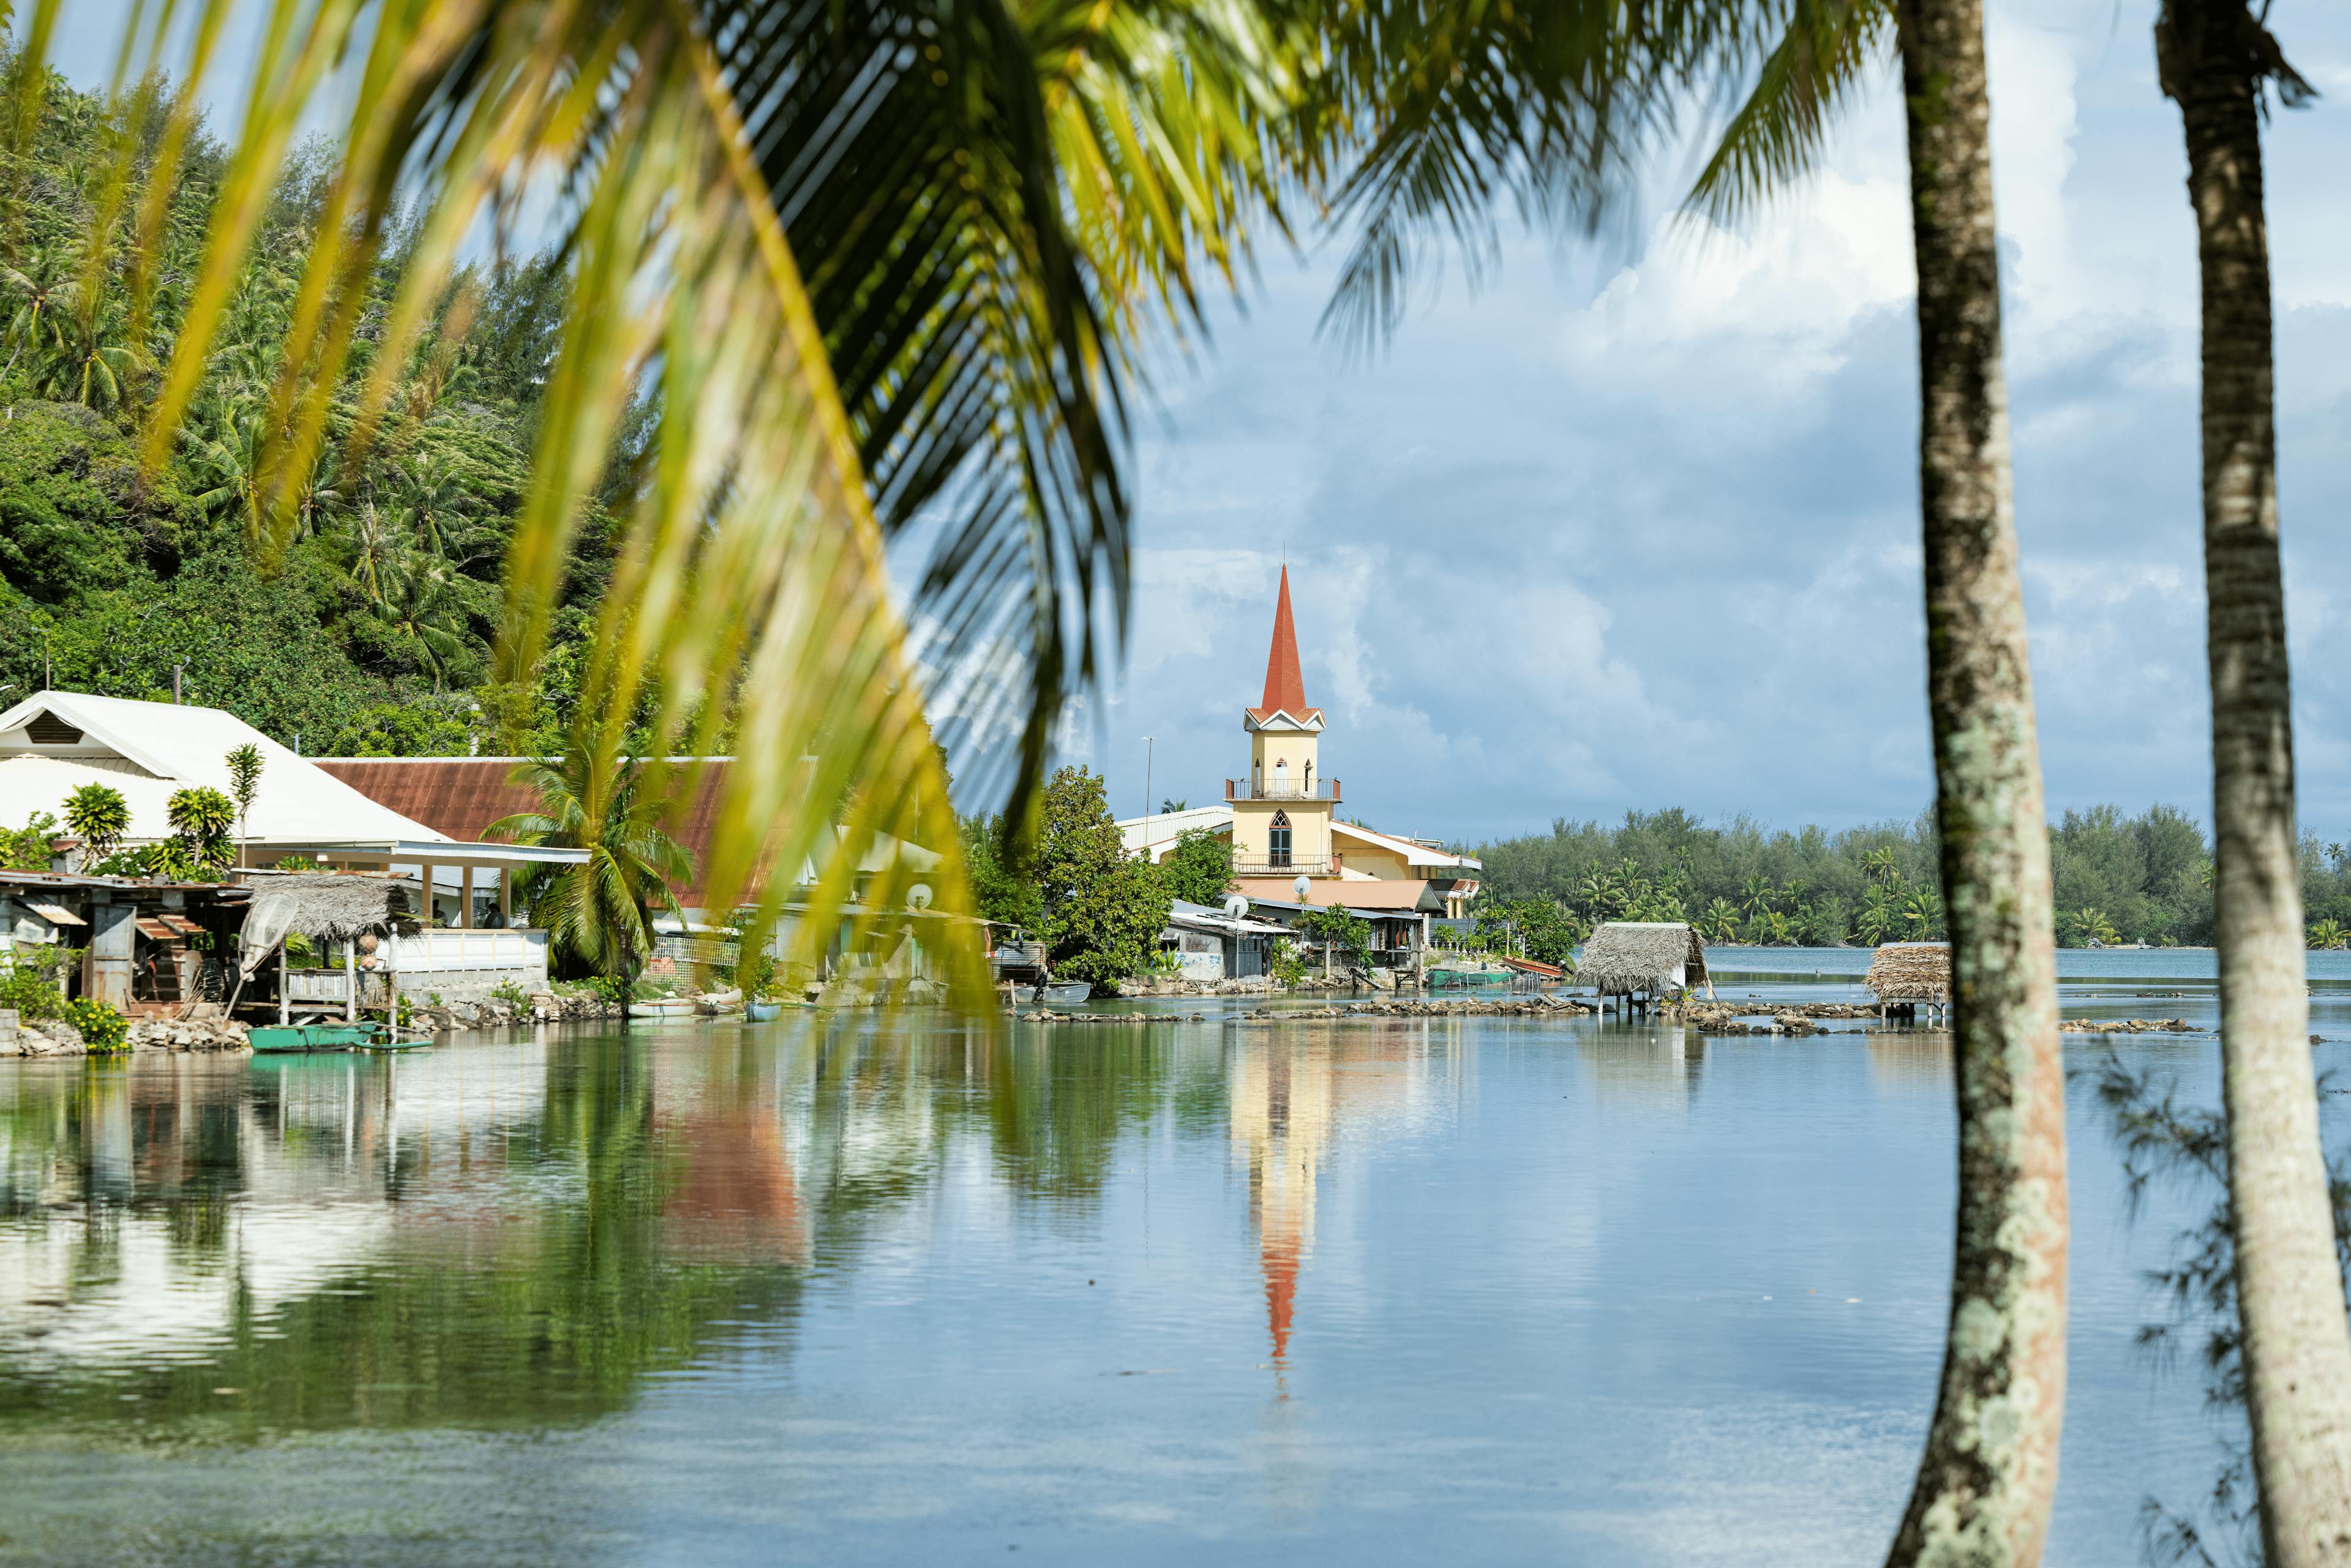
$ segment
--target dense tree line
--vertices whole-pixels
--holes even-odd
[[[1672,809],[1627,814],[1618,824],[1556,820],[1549,831],[1484,843],[1475,851],[1485,863],[1487,904],[1549,901],[1583,926],[1610,918],[1691,920],[1713,941],[1834,946],[1945,936],[1933,817],[1836,831],[1770,829],[1743,815],[1718,827]],[[2065,812],[2049,830],[2059,940],[2067,945],[2207,946],[2213,941],[2212,845],[2202,827],[2177,809],[2158,804],[2133,817],[2110,805]],[[2300,852],[2311,946],[2337,948],[2351,941],[2351,848],[2305,836]]]
[[[160,115],[117,111],[55,75],[9,210],[15,263],[0,270],[0,683],[17,697],[45,686],[168,700],[176,671],[188,700],[225,708],[308,754],[462,755],[488,737],[505,552],[526,484],[540,388],[566,301],[559,265],[546,258],[469,269],[442,298],[439,323],[399,374],[392,411],[360,453],[347,441],[358,386],[377,369],[370,342],[401,276],[405,246],[395,244],[367,278],[368,303],[320,455],[300,486],[300,528],[287,548],[263,559],[257,525],[277,365],[334,169],[333,148],[316,142],[295,155],[279,182],[192,402],[160,467],[141,463],[141,439],[200,267],[202,242],[227,160],[224,148],[199,131],[170,185],[161,261],[143,277],[123,235],[141,202],[154,148],[139,148],[127,195],[110,187],[112,138],[161,125]],[[608,520],[592,517],[576,558],[563,636],[517,709],[549,742],[559,732],[577,672],[579,634],[602,574]]]

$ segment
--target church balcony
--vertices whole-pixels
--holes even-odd
[[[1289,800],[1341,802],[1341,780],[1332,777],[1304,787],[1277,783],[1270,785],[1228,779],[1225,782],[1225,799],[1229,801]]]
[[[1329,876],[1340,874],[1342,857],[1318,857],[1290,855],[1280,857],[1234,857],[1233,867],[1234,875],[1260,876]]]

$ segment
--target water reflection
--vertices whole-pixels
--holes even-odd
[[[1272,1366],[1288,1366],[1301,1275],[1313,1257],[1319,1175],[1343,1126],[1374,1139],[1406,1134],[1433,1110],[1447,1116],[1472,1076],[1458,1024],[1284,1028],[1238,1044],[1225,1028],[1087,1032],[712,1029],[460,1044],[394,1057],[137,1058],[118,1065],[48,1065],[0,1076],[0,1413],[102,1422],[181,1420],[252,1429],[578,1420],[620,1407],[654,1374],[681,1366],[748,1328],[788,1329],[810,1278],[853,1266],[875,1226],[934,1195],[973,1148],[1003,1189],[1054,1223],[1092,1225],[1123,1139],[1156,1125],[1182,1139],[1222,1136],[1245,1180]],[[1681,1048],[1651,1042],[1596,1059],[1604,1086],[1656,1075],[1682,1082]]]
[[[29,1061],[0,1073],[0,1478],[11,1543],[76,1542],[97,1518],[111,1548],[203,1527],[216,1551],[155,1559],[776,1561],[954,1561],[1058,1530],[1081,1561],[1271,1560],[1428,1561],[1475,1539],[1481,1561],[1824,1561],[1877,1548],[1907,1483],[1943,1342],[1950,1174],[1948,1041],[1935,1034],[1714,1039],[1646,1021],[1425,1019],[1006,1030],[709,1027],[475,1040],[391,1058]],[[2123,1208],[2077,1110],[2075,1382],[2065,1481],[2056,1563],[2108,1561],[2144,1491],[2200,1475],[2206,1449],[2191,1386],[2153,1424],[2143,1367],[2130,1359],[2144,1263],[2096,1225]],[[359,1492],[414,1536],[338,1536],[337,1509]],[[2209,1064],[2210,1041],[2167,1037],[2128,1048]],[[520,1548],[516,1510],[546,1533]]]

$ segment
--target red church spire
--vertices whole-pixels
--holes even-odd
[[[1260,713],[1283,711],[1297,718],[1308,713],[1303,691],[1302,675],[1296,640],[1285,564],[1281,570],[1278,601]]]

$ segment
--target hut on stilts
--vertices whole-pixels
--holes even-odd
[[[1620,1013],[1648,1009],[1668,998],[1704,985],[1712,995],[1701,939],[1687,923],[1611,922],[1602,925],[1585,943],[1575,965],[1575,983],[1595,988],[1604,1012],[1613,1000]]]
[[[1863,985],[1875,995],[1881,1021],[1892,1015],[1916,1020],[1922,1006],[1932,1021],[1948,1022],[1951,1002],[1951,964],[1948,943],[1886,943],[1876,948]]]

